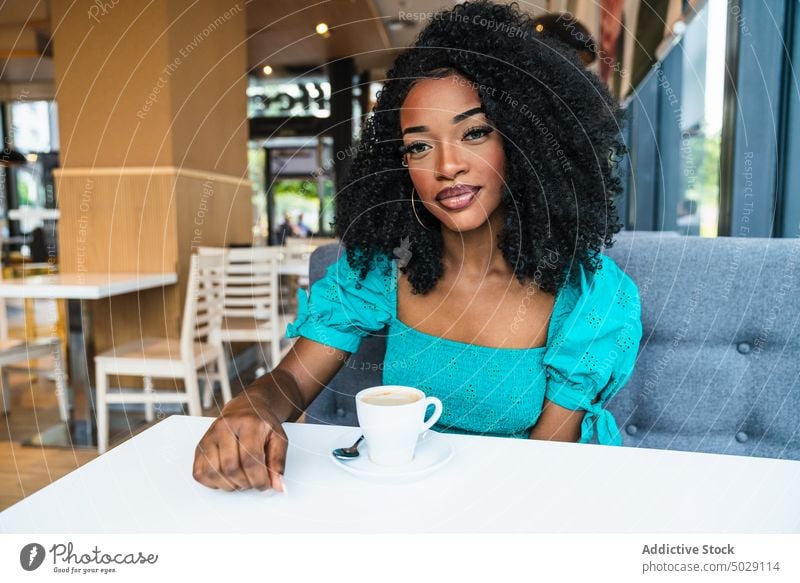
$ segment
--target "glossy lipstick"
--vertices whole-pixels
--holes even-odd
[[[443,207],[449,210],[460,210],[470,205],[475,199],[481,187],[465,184],[458,184],[441,190],[436,196],[435,200]]]

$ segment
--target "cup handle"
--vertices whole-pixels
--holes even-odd
[[[420,433],[421,433],[431,428],[439,419],[443,410],[442,402],[437,397],[427,397],[425,401],[425,410],[426,412],[429,405],[434,405],[435,409],[433,413],[429,419],[423,423]]]

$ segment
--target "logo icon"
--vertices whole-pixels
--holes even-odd
[[[410,249],[411,245],[409,235],[401,239],[400,247],[393,248],[393,254],[398,259],[397,264],[399,268],[403,268],[407,266],[413,255],[412,251]]]
[[[20,563],[23,569],[27,571],[33,571],[40,567],[45,558],[45,549],[41,544],[35,543],[29,543],[23,547],[20,553]]]

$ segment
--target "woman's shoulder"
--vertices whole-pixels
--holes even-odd
[[[640,310],[640,300],[638,288],[633,280],[610,256],[597,252],[593,259],[594,267],[589,269],[580,264],[565,281],[559,291],[558,304],[560,317],[565,318],[577,311],[591,314],[590,319],[600,316],[604,317],[613,313],[625,312],[638,314]]]
[[[385,269],[387,265],[382,261],[372,262],[364,275],[356,262],[355,268],[348,260],[347,253],[342,249],[325,271],[324,275],[312,283],[308,296],[304,290],[298,290],[298,309],[296,321],[287,325],[286,337],[304,336],[312,340],[349,352],[355,352],[364,336],[382,329],[393,318],[394,312]]]
[[[607,293],[614,290],[635,291],[638,293],[638,288],[633,280],[619,265],[616,261],[606,254],[599,253],[595,256],[598,258],[598,269],[592,273],[592,279],[597,280],[596,287]]]
[[[365,261],[365,253],[359,249],[349,250],[342,247],[336,260],[328,267],[325,278],[342,290],[353,293],[368,293],[382,297],[389,303],[390,296],[396,288],[396,268],[395,263],[388,255],[381,253],[373,253],[369,261]],[[361,266],[367,266],[366,272]]]
[[[571,290],[579,297],[590,296],[595,300],[600,300],[606,297],[618,295],[625,293],[634,293],[638,298],[638,289],[632,278],[619,266],[617,262],[608,255],[599,252],[594,254],[592,259],[593,267],[588,268],[581,264],[572,269],[562,286],[562,290]]]

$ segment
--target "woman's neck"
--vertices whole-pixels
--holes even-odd
[[[467,232],[460,232],[442,229],[443,245],[443,264],[446,272],[458,273],[460,277],[474,278],[473,277],[483,278],[489,275],[499,275],[504,276],[512,274],[513,270],[503,256],[501,251],[498,247],[498,239],[503,227],[503,216],[496,211],[481,227]]]

